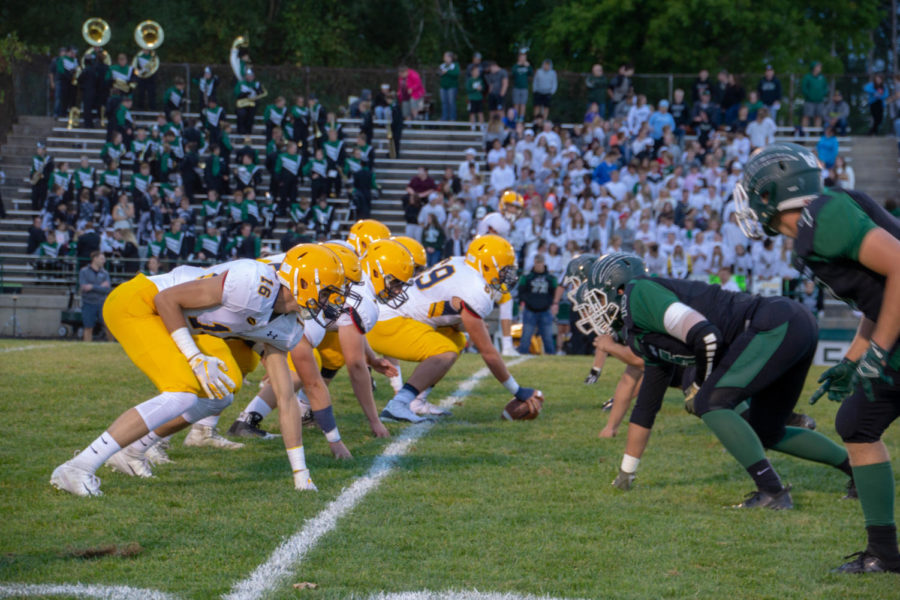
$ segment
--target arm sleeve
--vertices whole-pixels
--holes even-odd
[[[643,377],[635,404],[630,417],[630,422],[648,429],[652,428],[655,418],[661,407],[665,394],[673,376],[674,370],[669,366],[646,365],[644,371]]]
[[[860,246],[866,234],[876,226],[869,216],[847,196],[838,196],[830,199],[820,210],[816,218],[816,224],[813,236],[813,249],[816,254],[825,258],[834,258],[845,257],[857,261]]]
[[[645,331],[666,334],[670,334],[665,325],[664,318],[667,311],[671,305],[679,302],[678,297],[671,291],[659,284],[647,279],[641,279],[634,284],[627,300],[632,319],[637,326]]]

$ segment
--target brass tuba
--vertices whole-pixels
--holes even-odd
[[[145,79],[153,76],[159,68],[160,64],[159,58],[155,52],[162,44],[164,40],[164,30],[157,22],[150,20],[145,20],[135,28],[134,35],[135,41],[142,49],[151,52],[151,59],[145,63],[143,67],[139,67],[139,55],[135,55],[132,64],[133,70],[136,76],[140,78]]]
[[[92,50],[96,55],[98,59],[103,60],[106,65],[111,65],[111,60],[109,54],[99,49],[104,46],[111,40],[111,31],[110,27],[106,21],[100,18],[90,18],[83,23],[82,30],[83,39],[92,47],[83,54],[81,58],[74,74],[72,84],[77,85],[78,80],[85,67],[85,59]]]
[[[240,57],[240,48],[249,48],[249,36],[239,35],[234,40],[231,47],[229,55],[229,61],[238,82],[243,81],[244,62],[251,62],[250,61],[248,56],[246,61],[243,61]]]

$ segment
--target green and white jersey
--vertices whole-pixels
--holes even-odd
[[[286,152],[279,154],[275,167],[275,174],[280,173],[283,169],[294,175],[297,175],[300,168],[301,156],[297,155],[293,155]]]
[[[148,256],[161,257],[164,251],[166,246],[164,241],[151,241],[148,245]]]
[[[86,188],[91,189],[95,186],[96,170],[92,167],[89,166],[85,168],[78,167],[75,172],[75,183],[76,189]]]
[[[240,201],[240,203],[232,201],[228,205],[229,216],[232,221],[237,223],[242,222],[246,219],[246,214],[244,210],[244,203]]]
[[[32,158],[32,162],[30,175],[33,176],[37,172],[43,172],[47,165],[52,159],[49,155],[42,156],[35,154]]]
[[[164,181],[159,183],[158,184],[158,188],[163,197],[167,198],[171,201],[175,196],[175,186],[172,184]]]
[[[66,73],[74,73],[79,65],[77,59],[68,56],[60,57],[60,62],[58,63],[62,69]]]
[[[252,217],[259,221],[260,215],[259,207],[257,202],[246,198],[242,204],[242,211],[246,218]]]
[[[308,124],[309,120],[309,109],[305,106],[300,107],[295,105],[290,108],[290,114],[295,123],[302,121]]]
[[[207,107],[202,110],[203,124],[206,129],[218,128],[221,120],[225,113],[223,107],[218,106],[214,109]]]
[[[373,156],[374,149],[372,145],[366,144],[362,144],[355,146],[360,150],[361,156],[361,161],[365,163],[370,163],[374,155]]]
[[[196,239],[195,253],[198,253],[202,251],[209,256],[213,257],[218,256],[221,243],[221,239],[220,236],[211,236],[206,234],[202,234]]]
[[[104,161],[115,160],[119,163],[127,151],[123,143],[115,144],[111,142],[106,142],[101,149],[101,157]]]
[[[218,177],[226,174],[225,164],[221,156],[212,155],[208,158],[207,167],[211,176],[214,177]]]
[[[460,73],[460,69],[457,62],[454,61],[450,63],[443,63],[439,66],[440,80],[440,89],[454,89],[458,87],[458,78]]]
[[[118,168],[113,170],[104,170],[100,175],[100,184],[107,186],[115,190],[119,189],[122,184],[122,174],[121,169]]]
[[[315,174],[321,177],[327,177],[327,172],[328,168],[327,163],[325,160],[312,159],[305,164],[303,168],[303,173],[306,175],[310,175]]]
[[[175,86],[171,86],[164,92],[164,101],[167,105],[176,109],[180,109],[184,101],[184,92]]]
[[[166,250],[171,253],[176,255],[180,255],[182,250],[185,234],[182,230],[177,233],[170,232],[164,233],[163,240]]]
[[[130,154],[134,160],[138,162],[147,161],[154,152],[152,142],[148,139],[143,140],[135,139],[131,141]]]
[[[289,211],[289,215],[294,223],[302,223],[300,222],[308,223],[312,213],[311,208],[304,209],[300,204],[295,202],[291,204]]]
[[[286,107],[279,108],[274,104],[268,104],[264,113],[264,121],[276,126],[280,126],[283,124],[287,111]]]
[[[136,60],[138,71],[142,71],[146,68],[148,63],[152,60],[153,56],[149,51],[142,51],[135,56]]]
[[[57,258],[59,255],[60,246],[58,242],[51,243],[46,241],[40,244],[36,252],[37,256],[52,258]]]
[[[341,140],[331,141],[329,140],[324,143],[323,147],[328,164],[330,169],[336,169],[340,165],[343,154],[343,143]]]
[[[521,65],[517,63],[510,70],[512,77],[513,89],[528,89],[529,85],[529,79],[533,74],[533,67],[530,65]]]
[[[261,84],[257,81],[250,82],[246,81],[241,81],[236,84],[234,88],[234,94],[237,99],[252,97],[255,97],[261,93]]]
[[[131,188],[132,192],[139,192],[143,194],[147,193],[153,180],[152,175],[144,175],[140,173],[134,173],[131,178]]]
[[[218,216],[222,208],[222,201],[220,200],[212,201],[207,199],[203,201],[202,206],[202,211],[205,218],[213,218]]]
[[[245,165],[239,165],[236,170],[236,176],[242,187],[255,186],[260,175],[261,177],[262,167],[255,165]]]
[[[107,78],[111,80],[114,84],[117,81],[127,84],[132,79],[133,71],[131,65],[121,66],[117,64],[112,64],[107,72]]]
[[[60,185],[64,190],[68,190],[72,182],[73,174],[68,171],[55,170],[52,174],[51,179],[51,185]]]
[[[345,174],[351,175],[357,172],[363,168],[363,166],[359,160],[351,156],[346,159],[344,165],[344,170]]]
[[[130,110],[122,104],[120,104],[116,111],[115,117],[117,125],[121,127],[125,127],[132,126],[134,121]]]

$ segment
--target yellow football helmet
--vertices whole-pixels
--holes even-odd
[[[514,220],[518,218],[524,209],[524,200],[522,196],[513,190],[507,190],[500,196],[499,211],[508,219]]]
[[[505,239],[492,233],[474,238],[468,247],[465,262],[479,272],[490,287],[495,290],[502,293],[508,292],[517,279],[517,269],[515,252],[512,245]]]
[[[393,240],[385,239],[375,241],[368,245],[368,250],[362,259],[362,267],[372,283],[378,300],[392,308],[399,308],[408,298],[406,291],[413,276],[415,267],[412,255],[403,245]]]
[[[364,219],[356,222],[350,229],[347,241],[354,247],[359,255],[363,256],[366,252],[368,245],[374,241],[389,238],[391,234],[387,226],[378,221],[371,219]]]
[[[341,262],[344,272],[345,277],[348,282],[359,283],[362,278],[362,271],[359,257],[348,243],[340,240],[331,240],[321,244],[336,254]]]
[[[280,282],[288,288],[300,306],[299,316],[304,320],[313,319],[324,326],[339,315],[344,303],[344,289],[346,282],[341,261],[335,253],[322,245],[310,244],[299,244],[289,250],[278,267],[277,274]]]
[[[415,264],[415,273],[416,275],[427,267],[427,260],[425,248],[422,244],[413,238],[408,236],[392,236],[390,239],[402,244],[412,256]]]

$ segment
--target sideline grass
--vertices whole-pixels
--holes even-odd
[[[633,491],[626,495],[610,486],[624,446],[624,433],[612,441],[595,437],[607,417],[598,407],[610,394],[621,369],[610,367],[595,387],[581,384],[589,358],[548,357],[529,361],[513,369],[518,381],[543,388],[548,400],[541,418],[531,423],[503,423],[497,418],[507,395],[491,378],[485,379],[447,421],[438,425],[401,461],[400,468],[329,533],[303,563],[295,580],[317,582],[318,590],[296,591],[287,586],[274,595],[280,598],[343,598],[387,591],[462,589],[588,598],[896,598],[897,576],[847,577],[827,573],[846,554],[864,547],[864,535],[858,503],[839,501],[845,480],[836,470],[771,453],[775,465],[795,489],[796,510],[782,513],[727,510],[753,487],[749,479],[700,422],[684,413],[676,393],[667,398]],[[114,344],[74,345],[0,354],[0,512],[0,580],[22,582],[87,582],[153,588],[195,598],[217,597],[268,557],[270,551],[369,467],[386,442],[371,438],[343,373],[333,386],[342,434],[357,459],[341,463],[331,460],[323,436],[310,430],[304,441],[319,494],[297,494],[292,488],[281,442],[253,441],[237,452],[182,448],[179,434],[170,453],[177,464],[159,467],[156,480],[137,480],[100,469],[105,497],[85,500],[58,493],[47,484],[52,468],[99,433],[120,411],[154,393],[151,385]],[[137,542],[144,550],[135,557],[73,558],[71,552],[102,545]],[[433,394],[442,398],[483,364],[477,356],[466,355]],[[802,404],[832,439],[835,405],[824,400],[811,409],[804,405],[816,379],[811,374]],[[260,375],[256,375],[221,419],[224,430],[251,396]],[[379,377],[378,403],[386,402],[390,387]],[[894,454],[898,449],[896,431],[887,438]]]

